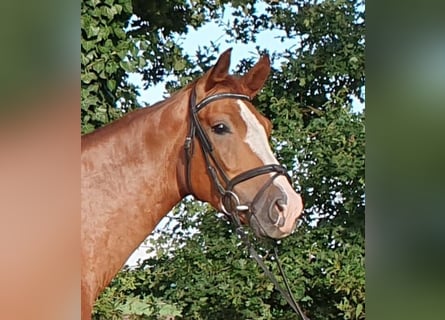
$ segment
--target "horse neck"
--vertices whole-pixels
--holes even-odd
[[[99,282],[91,289],[96,296],[98,290],[105,286],[137,247],[151,232],[163,217],[185,194],[184,189],[183,146],[187,131],[188,100],[185,92],[177,94],[171,98],[155,106],[133,112],[115,122],[88,135],[82,137],[81,171],[82,177],[82,240],[85,270],[94,269]]]
[[[101,183],[109,192],[116,193],[116,206],[120,200],[140,206],[143,211],[153,211],[153,204],[160,210],[168,208],[175,204],[184,196],[183,173],[178,168],[182,166],[183,146],[187,131],[187,103],[183,103],[186,99],[176,96],[152,107],[141,109],[131,113],[119,120],[84,137],[82,144],[82,152],[83,168],[86,174],[93,174],[101,176]],[[166,203],[163,207],[159,202]]]

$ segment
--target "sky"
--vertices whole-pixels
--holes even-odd
[[[197,30],[190,28],[187,34],[177,39],[186,53],[192,56],[196,52],[199,46],[210,46],[211,41],[220,45],[220,53],[229,48],[233,48],[231,58],[232,69],[238,62],[247,56],[251,56],[257,53],[255,47],[259,46],[263,48],[273,48],[274,51],[281,52],[292,46],[299,46],[298,39],[287,39],[282,42],[279,36],[285,36],[284,31],[278,30],[266,30],[261,32],[256,39],[256,43],[243,44],[241,43],[225,43],[228,38],[223,29],[214,22],[209,22]],[[168,79],[143,91],[142,76],[134,73],[130,75],[130,82],[138,86],[140,94],[139,100],[142,105],[151,105],[159,101],[164,100],[164,96],[168,94],[165,89],[165,85]],[[359,99],[354,99],[353,103],[354,111],[361,111],[365,106],[357,100]],[[223,21],[227,22],[232,19],[231,10],[227,9],[224,14]],[[259,13],[263,10],[265,5],[261,4],[258,8]],[[275,67],[279,66],[280,61],[278,59],[275,63]]]
[[[294,39],[288,40],[281,42],[280,37],[285,35],[283,31],[277,30],[269,30],[262,32],[257,36],[256,43],[243,44],[239,43],[228,43],[224,40],[228,39],[223,29],[213,22],[211,22],[196,30],[192,29],[184,36],[177,38],[185,52],[190,55],[194,54],[199,46],[210,46],[211,41],[220,45],[220,53],[229,48],[233,48],[231,58],[232,69],[241,60],[247,56],[251,56],[257,52],[255,48],[257,46],[268,48],[273,48],[273,50],[278,52],[283,51],[287,48],[298,45],[298,40]],[[161,100],[165,100],[163,96],[167,94],[165,88],[165,84],[169,79],[145,90],[143,90],[142,76],[138,74],[130,74],[129,78],[131,82],[139,87],[140,96],[139,99],[142,105],[151,105]],[[132,266],[136,265],[137,260],[147,258],[146,250],[147,246],[143,243],[127,261],[128,266]],[[365,107],[356,98],[353,102],[353,111],[360,111]],[[226,23],[231,17],[231,11],[226,9],[223,19]],[[158,227],[161,228],[166,224],[162,220]],[[279,61],[275,61],[275,66],[278,67]],[[260,6],[258,10],[264,10]]]
[[[232,68],[241,60],[246,57],[256,53],[255,47],[258,45],[261,47],[273,48],[278,51],[285,49],[298,44],[297,40],[287,40],[282,42],[277,38],[286,34],[280,30],[270,31],[265,31],[258,35],[256,43],[243,44],[239,43],[225,43],[229,38],[221,27],[214,22],[209,22],[197,30],[190,28],[186,35],[178,38],[178,40],[185,52],[190,55],[194,55],[199,46],[210,46],[211,41],[220,45],[220,53],[229,48],[233,48],[231,58]],[[165,81],[155,86],[151,87],[146,90],[140,90],[141,95],[139,101],[151,104],[164,99],[163,96],[167,93],[164,89],[165,84],[168,80],[167,78]],[[142,88],[141,76],[137,74],[130,74],[130,81]],[[227,9],[224,14],[223,19],[226,22],[231,19],[231,10]],[[262,5],[258,10],[264,10]]]

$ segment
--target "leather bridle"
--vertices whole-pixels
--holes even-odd
[[[190,96],[189,106],[190,122],[189,131],[184,144],[186,159],[186,178],[188,191],[193,194],[193,189],[191,179],[191,162],[194,151],[194,137],[197,137],[203,153],[208,173],[213,183],[221,196],[221,206],[222,210],[226,215],[230,215],[235,209],[238,211],[247,211],[254,215],[253,208],[254,202],[250,204],[241,204],[238,196],[233,190],[236,185],[240,183],[258,176],[270,173],[276,173],[264,184],[255,197],[253,201],[259,200],[267,188],[278,176],[283,175],[291,182],[291,179],[286,170],[283,166],[276,164],[268,164],[248,170],[230,179],[221,165],[214,155],[214,148],[208,136],[200,123],[198,116],[199,111],[214,101],[225,99],[238,99],[251,101],[250,97],[246,95],[234,93],[218,93],[206,97],[196,104],[196,93],[194,87]]]
[[[184,144],[186,163],[186,180],[188,191],[193,195],[193,189],[191,179],[191,162],[194,151],[194,138],[197,137],[205,160],[207,170],[213,183],[221,196],[221,209],[231,220],[235,228],[238,235],[246,246],[251,256],[258,264],[262,269],[295,312],[304,320],[309,320],[293,296],[279,258],[276,243],[274,247],[274,252],[277,264],[286,287],[287,292],[282,288],[273,274],[267,267],[252,245],[241,223],[239,215],[240,212],[247,212],[252,217],[256,218],[254,210],[256,201],[261,198],[263,194],[276,178],[282,175],[286,177],[291,184],[291,179],[286,170],[283,166],[276,164],[268,164],[248,170],[230,179],[219,162],[214,155],[213,150],[213,146],[208,136],[200,123],[198,116],[199,111],[212,102],[223,99],[238,99],[251,101],[250,97],[246,95],[234,93],[219,93],[208,96],[196,104],[196,93],[194,87],[190,96],[189,107],[190,120],[189,131]],[[251,204],[241,204],[238,196],[233,190],[236,185],[240,183],[258,176],[269,173],[274,173],[264,185],[258,191]],[[221,183],[219,176],[223,180]]]

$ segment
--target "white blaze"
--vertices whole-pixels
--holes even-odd
[[[240,109],[240,114],[246,125],[247,130],[245,140],[253,152],[257,155],[264,165],[269,164],[279,164],[273,153],[268,142],[266,131],[257,118],[243,101],[237,99],[237,103]],[[284,226],[278,228],[283,232],[289,234],[293,230],[295,223],[294,223],[302,211],[303,206],[301,197],[295,193],[288,181],[282,174],[273,181],[273,184],[282,190],[288,197],[284,214],[285,222]],[[271,176],[275,173],[268,173]],[[278,223],[282,217],[280,217],[277,222]]]
[[[250,110],[246,104],[242,100],[237,100],[237,103],[240,109],[240,113],[242,118],[246,124],[247,130],[245,141],[264,164],[278,164],[278,162],[274,156],[269,145],[266,132],[264,128],[261,124],[257,118]]]

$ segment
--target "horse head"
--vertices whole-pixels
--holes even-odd
[[[257,111],[250,101],[262,88],[270,72],[270,61],[268,55],[263,56],[243,77],[236,77],[228,74],[230,63],[231,49],[222,54],[215,65],[190,87],[189,111],[190,115],[189,130],[185,145],[186,153],[186,179],[189,192],[200,200],[205,201],[226,214],[234,216],[243,224],[249,224],[257,236],[279,239],[290,235],[296,227],[297,220],[302,213],[303,205],[301,196],[295,192],[291,185],[287,170],[279,164],[271,149],[268,141],[272,130],[271,122]]]

